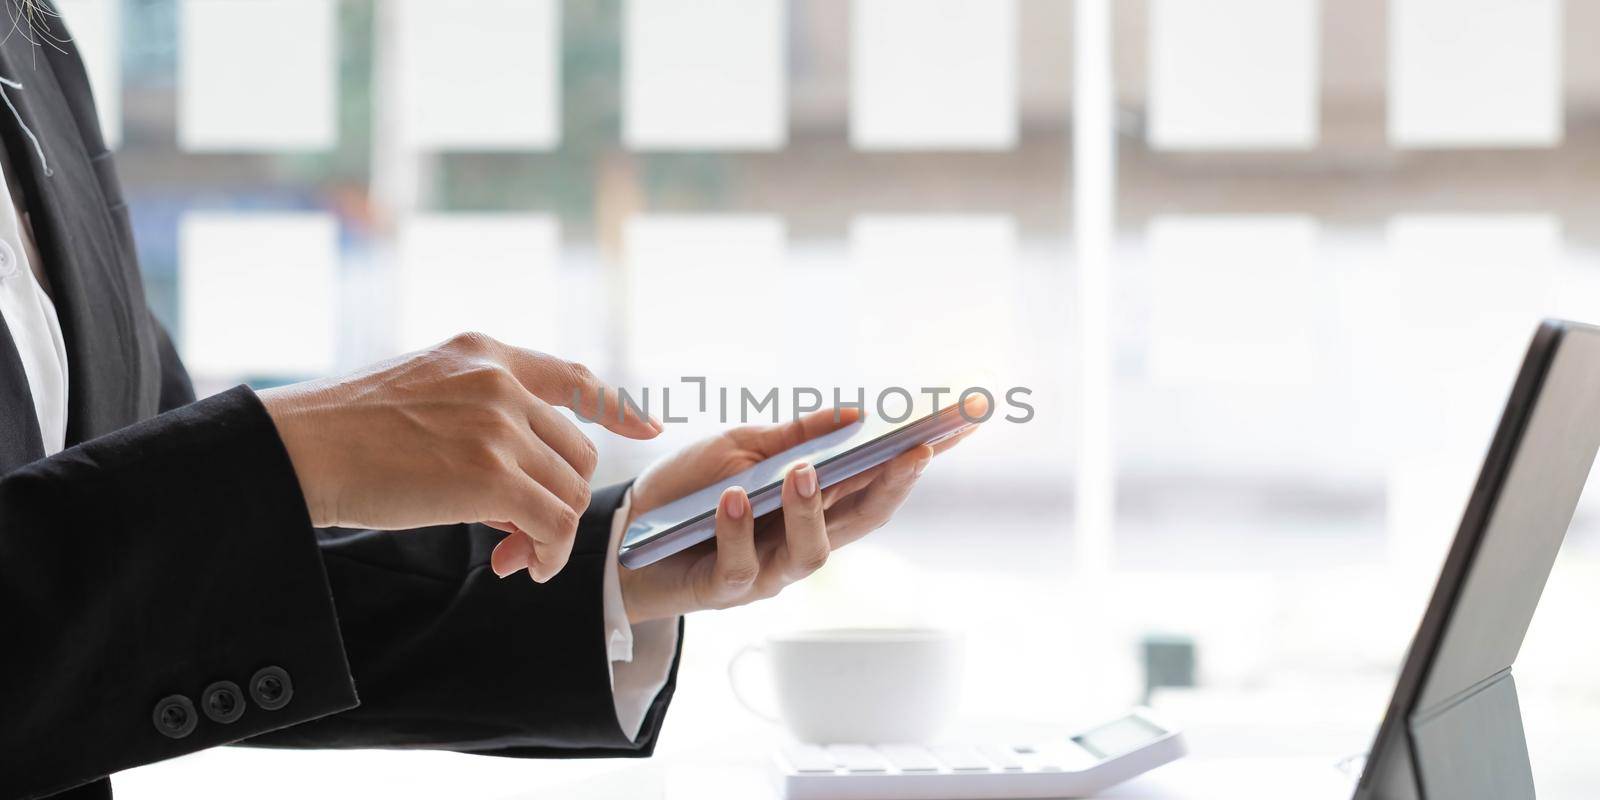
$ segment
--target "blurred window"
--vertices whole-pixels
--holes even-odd
[[[858,147],[880,149],[909,148],[1009,148],[1016,141],[1016,6],[1014,0],[993,0],[975,3],[961,0],[856,0],[852,7],[852,140]]]
[[[419,214],[404,221],[398,234],[399,300],[395,321],[401,349],[419,349],[463,331],[479,331],[507,342],[549,342],[556,328],[555,310],[560,304],[560,287],[556,281],[559,255],[559,233],[554,220],[542,215],[456,213],[452,214]]]
[[[393,67],[398,90],[394,123],[400,127],[402,140],[416,148],[441,150],[540,149],[554,147],[560,138],[560,5],[553,0],[392,0],[394,31]]]
[[[320,374],[333,368],[338,295],[336,219],[320,213],[221,214],[201,213],[185,217],[182,228],[183,350],[190,368],[202,374],[222,372],[245,375]]]
[[[180,25],[182,45],[179,56],[180,111],[178,136],[185,149],[194,151],[262,151],[330,148],[338,135],[335,113],[336,63],[335,3],[331,0],[182,0]]]
[[[1314,145],[1318,137],[1319,2],[1315,0],[1154,0],[1151,7],[1150,34],[1149,138],[1153,146],[1164,149],[1230,149],[1304,148]]]
[[[1561,89],[1562,65],[1562,17],[1560,0],[1392,0],[1391,12],[1390,138],[1400,147],[1547,145],[1560,141],[1563,135]]]
[[[623,138],[630,147],[643,150],[780,149],[787,140],[785,3],[780,0],[629,0],[625,10],[627,34],[623,56],[625,89]]]

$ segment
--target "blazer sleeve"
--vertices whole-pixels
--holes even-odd
[[[294,472],[271,420],[253,392],[241,386],[35,461],[0,477],[0,597],[6,640],[0,665],[0,797],[38,796],[84,784],[112,772],[270,731],[352,707],[357,700],[321,555]]]
[[[541,586],[521,572],[500,580],[488,566],[490,551],[504,534],[478,525],[441,527],[403,533],[326,531],[321,550],[337,606],[344,643],[361,699],[360,707],[257,737],[248,743],[262,746],[431,748],[520,757],[646,756],[652,752],[674,690],[679,649],[668,681],[655,698],[636,739],[630,740],[620,729],[612,696],[602,599],[612,514],[625,496],[627,484],[597,490],[581,520],[570,563],[555,577]]]

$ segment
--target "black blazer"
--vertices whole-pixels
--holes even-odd
[[[43,796],[71,789],[105,797],[111,772],[225,743],[296,747],[412,747],[531,757],[649,755],[675,684],[670,679],[651,707],[637,741],[624,737],[614,716],[602,615],[602,582],[610,521],[626,487],[596,491],[567,568],[544,586],[516,576],[499,581],[486,565],[499,533],[475,525],[400,533],[314,531],[284,447],[257,397],[244,386],[198,402],[173,346],[146,306],[128,218],[111,157],[104,146],[83,67],[73,44],[35,47],[13,34],[0,45],[0,74],[25,84],[7,94],[44,149],[44,162],[7,108],[0,106],[0,133],[22,185],[65,335],[70,367],[68,450],[45,459],[30,394],[10,332],[0,329],[0,798]]]

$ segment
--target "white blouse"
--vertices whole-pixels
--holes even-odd
[[[10,202],[0,202],[0,321],[6,323],[19,355],[30,388],[46,457],[64,449],[67,422],[68,364],[62,331],[34,241],[31,225],[12,164],[4,149],[0,146],[0,183],[4,184]]]

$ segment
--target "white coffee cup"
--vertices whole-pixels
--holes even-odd
[[[737,700],[753,713],[772,722],[782,721],[797,740],[815,743],[882,743],[930,741],[940,735],[953,715],[960,691],[963,656],[962,637],[948,630],[903,628],[899,629],[839,629],[802,631],[771,636],[765,643],[743,647],[728,664],[729,679]],[[738,668],[746,656],[760,653],[766,658],[780,714],[769,714],[751,703],[740,688]]]

